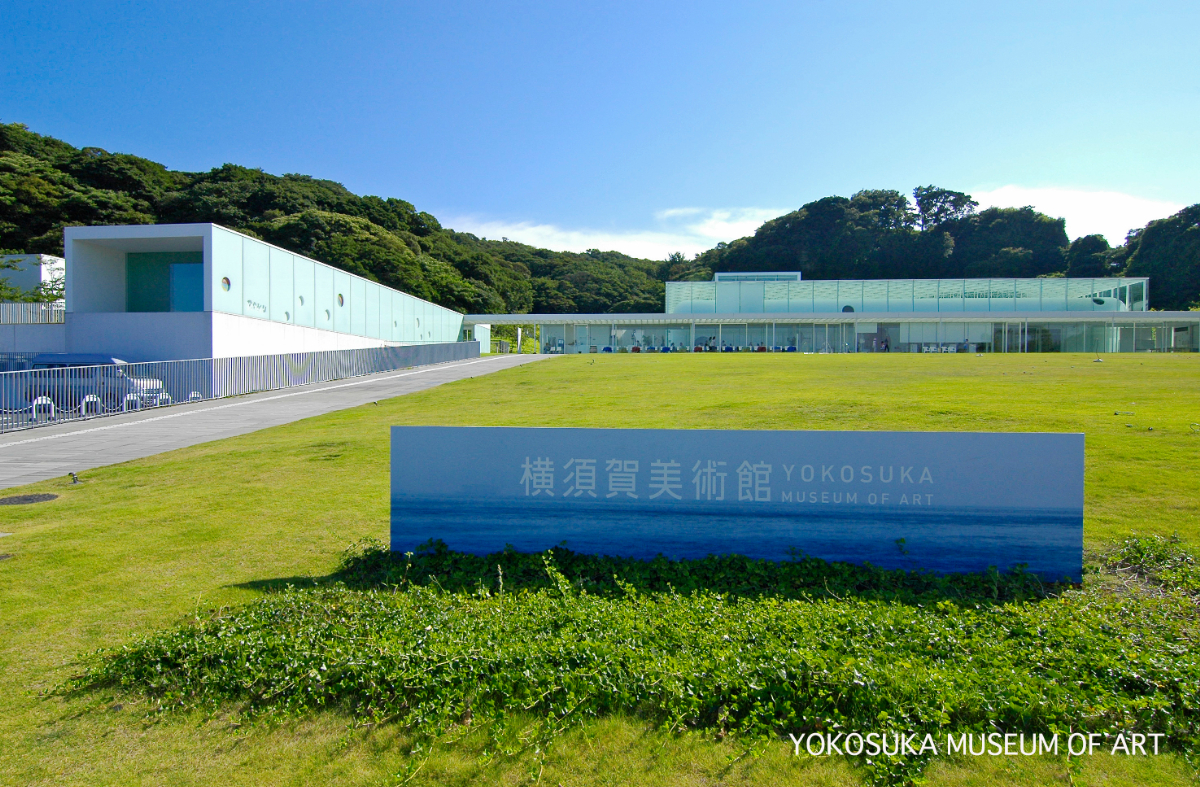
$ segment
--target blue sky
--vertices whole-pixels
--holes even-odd
[[[0,118],[73,143],[144,155],[177,169],[204,170],[226,162],[334,179],[356,192],[404,198],[456,228],[559,248],[608,247],[657,258],[676,248],[691,253],[751,232],[763,220],[826,195],[931,184],[970,192],[986,204],[1029,204],[1066,219],[1071,237],[1099,231],[1118,244],[1127,230],[1200,200],[1200,4],[1189,2],[886,3],[882,2],[331,3],[19,3],[0,0]]]

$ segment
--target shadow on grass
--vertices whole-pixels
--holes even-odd
[[[621,595],[629,592],[690,594],[694,591],[751,599],[770,597],[795,600],[849,599],[921,604],[949,601],[961,605],[993,604],[1038,600],[1057,594],[1070,585],[1050,584],[1020,568],[1003,574],[993,568],[984,573],[943,575],[921,570],[887,570],[868,565],[831,562],[797,553],[788,561],[771,561],[729,554],[689,560],[671,560],[661,556],[650,560],[581,554],[560,546],[543,553],[523,553],[510,549],[482,557],[450,550],[441,540],[427,542],[414,553],[394,553],[383,543],[369,538],[346,550],[337,571],[327,576],[274,578],[241,583],[235,586],[265,592],[338,584],[355,589],[404,588],[415,585],[439,587],[448,592],[491,593],[554,589],[565,579],[575,589],[602,596]]]

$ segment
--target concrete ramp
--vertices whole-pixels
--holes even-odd
[[[10,434],[0,441],[0,489],[23,485],[233,436],[435,387],[444,383],[483,375],[551,357],[544,355],[490,355],[484,357],[245,396],[53,426]]]

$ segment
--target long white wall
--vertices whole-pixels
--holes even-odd
[[[0,324],[0,352],[23,353],[62,352],[66,351],[66,332],[64,324]]]
[[[25,336],[22,345],[31,349],[17,349],[12,339],[0,346],[5,351],[48,351],[109,354],[127,361],[178,360],[214,357],[233,357],[389,346],[394,343],[363,337],[216,312],[190,312],[156,313],[99,313],[67,314],[65,326],[2,326],[6,328],[58,328],[58,345],[44,342],[34,347]],[[0,331],[0,342],[4,341],[4,333]]]
[[[66,351],[74,353],[94,353],[110,355],[131,362],[190,359],[211,357],[212,341],[212,327],[211,312],[74,313],[68,312],[66,316]]]
[[[342,333],[216,312],[212,312],[212,357],[228,357],[367,348],[387,346],[397,343]]]

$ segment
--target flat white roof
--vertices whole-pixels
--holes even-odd
[[[171,224],[64,227],[64,246],[69,246],[70,242],[78,240],[126,252],[197,251],[203,251],[204,239],[210,235],[213,224],[209,223]]]
[[[760,313],[695,314],[687,313],[587,314],[476,314],[464,316],[464,325],[595,324],[605,325],[656,324],[854,323],[979,322],[991,323],[1004,322],[1157,323],[1167,321],[1200,322],[1200,311],[1125,311],[1121,312],[1053,311],[990,311],[986,312],[894,312]]]

